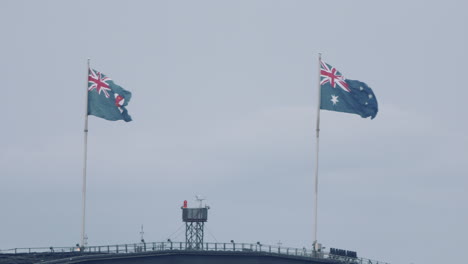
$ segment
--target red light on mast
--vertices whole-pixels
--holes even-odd
[[[183,204],[183,208],[187,208],[188,202],[187,204],[187,200],[184,200]]]

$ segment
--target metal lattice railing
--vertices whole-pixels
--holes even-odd
[[[194,250],[190,245],[184,242],[172,242],[155,242],[113,245],[97,246],[88,246],[84,248],[76,247],[49,247],[27,248],[17,248],[4,250],[0,250],[0,254],[21,254],[63,252],[81,252],[88,253],[115,254],[138,253],[143,252],[166,251]],[[196,250],[199,251],[239,252],[257,252],[266,253],[274,255],[283,255],[310,258],[332,259],[341,261],[346,263],[359,264],[388,264],[390,263],[362,258],[353,258],[331,254],[328,252],[319,252],[304,248],[295,248],[258,244],[244,243],[203,243],[203,247]]]

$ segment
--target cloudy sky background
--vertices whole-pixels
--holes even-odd
[[[0,133],[0,249],[23,247],[71,246],[80,242],[84,112],[87,57],[91,58],[92,67],[103,72],[134,95],[128,109],[134,120],[130,123],[106,121],[95,117],[89,117],[87,231],[90,245],[133,243],[140,239],[140,225],[144,225],[146,241],[184,240],[183,233],[175,231],[182,225],[180,205],[186,198],[192,206],[196,194],[203,194],[211,207],[205,240],[223,242],[236,241],[300,247],[312,245],[316,105],[317,99],[317,53],[322,51],[324,60],[337,68],[348,78],[364,81],[372,87],[379,102],[380,112],[375,120],[363,119],[356,115],[321,111],[321,122],[318,239],[324,246],[355,250],[360,256],[395,263],[433,264],[455,262],[466,258],[468,210],[466,190],[468,186],[468,144],[466,64],[468,60],[467,1],[433,1],[120,1],[1,1],[0,5],[0,70],[3,117]]]

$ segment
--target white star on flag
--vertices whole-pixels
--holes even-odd
[[[332,101],[333,105],[335,105],[339,102],[338,97],[340,96],[331,95],[332,99],[329,101]]]

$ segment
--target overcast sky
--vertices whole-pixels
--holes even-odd
[[[316,108],[317,104],[317,53],[322,51],[324,61],[334,66],[348,78],[366,82],[375,91],[380,110],[374,121],[354,115],[327,111],[321,111],[318,241],[325,246],[358,251],[359,256],[399,264],[434,264],[459,262],[466,257],[468,242],[468,144],[466,64],[468,60],[468,2],[460,0],[364,1],[17,1],[0,0],[0,72],[3,116],[0,132],[0,248],[70,246],[80,242],[83,151],[83,132],[87,75],[86,60],[90,57],[92,66],[134,94],[128,108],[134,122],[108,121],[93,116],[89,117],[87,228],[89,246],[138,242],[142,223],[146,241],[184,241],[180,208],[184,199],[194,206],[195,194],[203,194],[211,207],[205,241],[260,243],[296,247],[312,247]]]

